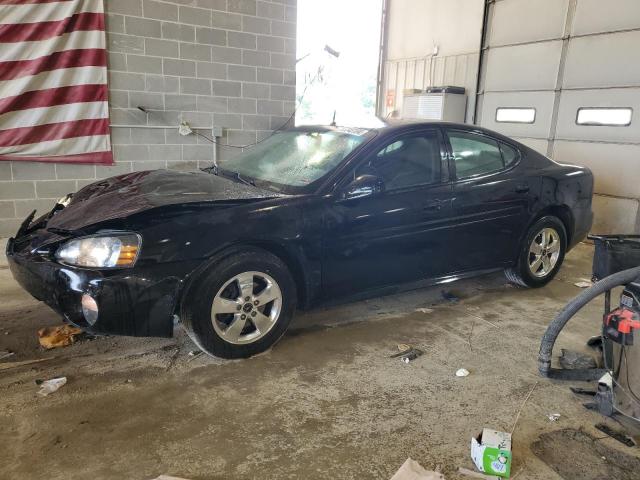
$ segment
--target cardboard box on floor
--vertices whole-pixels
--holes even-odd
[[[485,428],[477,438],[472,438],[471,443],[471,456],[478,470],[488,475],[493,475],[506,478],[510,477],[511,463],[512,458],[511,451],[511,435],[507,433]]]

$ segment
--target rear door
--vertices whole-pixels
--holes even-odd
[[[384,182],[384,192],[361,199],[342,200],[337,196],[327,218],[323,266],[324,293],[330,297],[348,295],[356,292],[439,275],[447,270],[446,253],[449,241],[447,230],[451,214],[451,185],[449,181],[442,131],[434,128],[417,131],[392,138],[364,160],[349,177],[353,179],[362,174],[374,174]]]
[[[456,255],[451,255],[455,261],[457,270],[470,270],[496,267],[512,261],[516,257],[519,240],[528,223],[533,205],[540,187],[539,179],[528,176],[519,151],[516,147],[479,132],[452,129],[446,129],[450,160],[451,174],[454,179],[452,209],[456,225],[455,245]]]

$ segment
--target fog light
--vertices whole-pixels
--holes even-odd
[[[83,294],[81,300],[82,312],[85,319],[90,325],[94,325],[97,320],[98,316],[98,306],[95,300],[91,296],[87,294]]]

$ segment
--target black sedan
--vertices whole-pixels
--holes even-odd
[[[14,277],[26,290],[64,316],[67,321],[94,332],[139,336],[172,336],[175,322],[180,321],[197,345],[210,354],[227,358],[247,357],[266,350],[284,334],[296,308],[305,309],[340,300],[368,297],[503,269],[511,283],[538,288],[551,280],[560,268],[565,253],[588,233],[592,220],[593,176],[587,168],[558,164],[514,140],[474,126],[442,123],[413,123],[370,130],[333,127],[302,127],[279,132],[234,158],[200,172],[183,173],[160,170],[131,173],[96,182],[59,201],[52,211],[35,220],[32,213],[8,244],[7,254]]]

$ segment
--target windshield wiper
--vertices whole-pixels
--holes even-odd
[[[240,172],[237,172],[225,169],[221,169],[214,165],[214,166],[201,169],[201,170],[206,172],[213,173],[216,175],[222,175],[226,177],[232,178],[232,179],[244,184],[251,186],[256,186],[254,180],[247,179],[241,176]]]
[[[211,173],[217,176],[218,174],[219,176],[219,170],[217,165],[215,164],[209,167],[201,168],[200,170],[205,172],[207,173]]]
[[[255,182],[252,180],[247,179],[243,178],[239,172],[228,171],[229,174],[236,180],[244,184],[251,186],[255,186]]]

